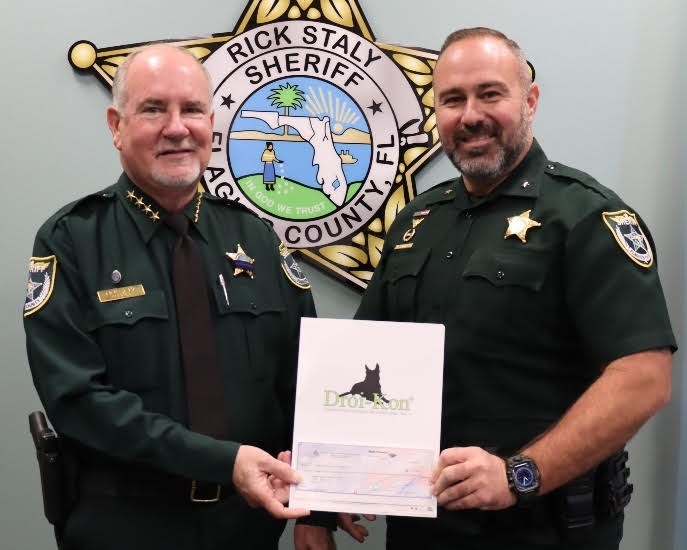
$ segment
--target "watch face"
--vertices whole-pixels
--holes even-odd
[[[519,490],[526,490],[534,485],[535,479],[535,475],[531,468],[528,464],[518,464],[513,469],[513,475],[514,481],[517,486]]]

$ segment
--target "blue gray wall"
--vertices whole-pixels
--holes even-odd
[[[526,2],[441,0],[359,0],[377,40],[438,49],[444,36],[457,27],[482,25],[500,28],[519,42],[535,65],[542,92],[535,132],[550,158],[588,171],[639,210],[652,229],[657,245],[660,269],[678,341],[682,343],[685,323],[685,209],[687,89],[684,69],[687,44],[687,4],[682,0],[580,0],[573,2],[530,0]],[[2,273],[0,296],[2,367],[0,371],[0,530],[3,548],[45,550],[53,547],[49,526],[42,519],[38,477],[25,414],[39,405],[27,370],[20,313],[24,298],[27,264],[34,234],[40,223],[62,204],[114,181],[120,169],[104,120],[109,94],[94,78],[75,74],[67,63],[66,51],[76,40],[89,39],[101,47],[159,39],[188,37],[232,30],[245,4],[240,1],[124,0],[105,2],[58,0],[50,2],[5,2],[0,19],[0,50],[2,54],[0,156],[5,192],[0,234]],[[683,353],[677,353],[673,399],[631,442],[631,469],[636,492],[628,510],[623,550],[687,550],[687,433],[687,378],[683,374]],[[321,316],[350,317],[358,304],[358,293],[309,268]],[[449,162],[440,157],[422,171],[417,185],[421,191],[455,173]],[[367,545],[370,549],[383,549],[384,523],[377,521]],[[348,538],[337,535],[341,549],[358,547]],[[292,548],[290,540],[284,538],[282,548]]]

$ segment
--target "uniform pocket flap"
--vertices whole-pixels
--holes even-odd
[[[278,293],[278,285],[275,281],[275,289],[269,288],[258,288],[251,282],[243,286],[233,285],[228,286],[226,294],[224,289],[217,287],[214,290],[215,299],[217,304],[218,312],[221,315],[233,313],[249,313],[256,316],[269,312],[282,312],[286,310],[284,303]]]
[[[395,254],[390,257],[387,272],[387,279],[392,283],[404,277],[408,276],[417,277],[429,257],[430,251],[429,247],[415,250],[413,249],[401,251]]]
[[[525,250],[509,252],[503,251],[480,251],[475,252],[469,260],[463,272],[463,277],[479,277],[487,280],[497,287],[506,286],[520,286],[537,291],[541,289],[548,273],[549,265],[549,259],[545,254],[529,250]]]
[[[116,324],[133,325],[145,318],[158,319],[169,319],[168,308],[164,293],[160,290],[146,291],[146,294],[130,298],[106,302],[95,302],[94,310],[89,316],[87,323],[90,330],[94,330],[104,326]]]

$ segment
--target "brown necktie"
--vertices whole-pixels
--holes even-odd
[[[181,213],[169,215],[164,221],[179,235],[172,249],[172,272],[182,359],[185,377],[189,429],[219,439],[226,439],[228,432],[228,424],[224,402],[215,333],[210,310],[209,295],[198,245],[188,234],[189,219]]]

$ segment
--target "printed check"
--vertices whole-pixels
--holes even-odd
[[[323,319],[302,319],[292,463],[302,476],[302,483],[291,488],[290,506],[338,512],[435,517],[437,512],[436,498],[431,494],[429,480],[434,463],[438,460],[442,394],[444,329],[443,325]]]

